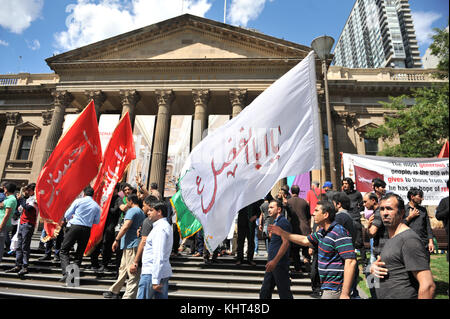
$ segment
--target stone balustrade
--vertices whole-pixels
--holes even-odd
[[[434,76],[440,72],[436,69],[402,69],[388,68],[366,69],[355,69],[336,66],[331,66],[328,71],[328,80],[346,80],[369,81],[393,81],[416,82],[439,82],[443,81]]]
[[[48,84],[59,83],[59,76],[53,73],[43,74],[20,73],[18,74],[6,74],[0,75],[0,86],[28,85],[33,85]]]

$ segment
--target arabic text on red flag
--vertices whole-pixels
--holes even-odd
[[[41,217],[44,222],[44,227],[47,233],[47,237],[43,240],[54,238],[58,235],[64,214],[66,210],[72,202],[90,182],[97,175],[102,159],[100,141],[94,103],[92,100],[68,130],[62,137],[58,143],[41,171],[36,184],[36,196]]]
[[[85,255],[90,255],[102,238],[103,232],[108,214],[111,201],[115,186],[122,178],[124,171],[131,161],[136,158],[130,119],[127,112],[115,129],[104,153],[104,160],[101,168],[94,185],[94,199],[102,208],[100,223],[92,226],[91,231],[90,238],[85,251]]]

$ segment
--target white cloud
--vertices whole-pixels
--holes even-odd
[[[6,41],[0,39],[0,45],[3,46],[9,46],[9,43]]]
[[[232,0],[229,10],[227,14],[227,19],[229,19],[232,24],[241,26],[246,27],[250,20],[254,20],[260,15],[264,8],[265,4],[267,0]],[[272,2],[275,0],[270,0],[268,1]]]
[[[30,23],[40,17],[44,2],[44,0],[0,0],[0,26],[14,33],[20,34],[32,24]]]
[[[31,41],[27,40],[26,41],[28,48],[29,48],[34,51],[39,49],[40,47],[40,42],[36,39]]]
[[[419,45],[430,44],[432,43],[432,35],[434,34],[432,26],[434,22],[442,17],[442,14],[434,12],[427,12],[417,11],[412,13],[417,40]]]
[[[174,17],[184,13],[188,13],[199,16],[204,16],[211,6],[210,0],[121,0],[100,0],[96,1],[90,0],[78,0],[78,3],[67,6],[66,12],[70,13],[66,20],[67,31],[58,32],[54,36],[56,41],[55,48],[62,50],[68,50],[76,48],[120,34]]]

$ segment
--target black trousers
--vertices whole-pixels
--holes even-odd
[[[294,243],[291,243],[290,248],[290,255],[292,258],[292,262],[296,271],[300,271],[301,269],[301,264],[302,264],[300,260],[300,252],[301,246],[298,245]]]
[[[237,250],[237,259],[243,262],[244,256],[244,248],[245,240],[247,237],[247,260],[252,262],[255,248],[255,222],[251,222],[251,223],[247,221],[242,222],[238,221],[238,227]]]
[[[105,228],[102,238],[102,241],[97,245],[96,249],[92,252],[91,257],[91,265],[96,268],[99,267],[98,257],[101,251],[102,254],[102,265],[106,268],[111,260],[112,256],[112,246],[114,242],[115,238],[115,232],[114,228]]]
[[[68,228],[66,228],[66,232],[64,238],[61,248],[60,255],[62,272],[65,276],[67,267],[70,263],[70,250],[76,242],[77,248],[75,254],[75,262],[79,267],[81,264],[85,249],[89,240],[91,228],[86,226],[76,225],[72,225]]]
[[[272,299],[272,294],[276,285],[278,292],[280,299],[294,299],[290,287],[291,283],[289,275],[289,264],[278,264],[272,272],[265,272],[263,283],[260,292],[260,299]]]
[[[310,275],[311,283],[311,287],[313,292],[316,292],[321,290],[321,285],[319,273],[318,268],[318,253],[315,249],[312,257],[311,270]]]
[[[178,249],[180,245],[180,236],[177,225],[174,222],[173,227],[173,241],[172,252],[177,253],[178,253]]]
[[[45,255],[50,256],[51,256],[52,249],[54,246],[54,252],[55,256],[59,256],[63,240],[64,240],[64,234],[66,230],[66,226],[62,226],[64,227],[61,227],[60,231],[56,239],[52,239],[46,242],[45,245]]]

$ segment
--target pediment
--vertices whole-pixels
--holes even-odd
[[[243,43],[238,43],[220,35],[206,35],[194,29],[189,29],[185,30],[179,30],[168,35],[149,40],[142,43],[133,43],[120,47],[120,46],[109,52],[89,57],[86,58],[89,60],[118,60],[141,59],[174,59],[198,59],[245,58],[281,57],[280,53],[263,48],[248,46]]]
[[[31,132],[34,134],[39,134],[41,130],[41,128],[32,123],[28,121],[26,121],[15,126],[15,128],[18,134],[21,135],[25,134],[27,132]]]
[[[362,136],[364,136],[366,133],[368,129],[376,128],[380,127],[376,124],[371,122],[356,128],[357,133]]]
[[[212,59],[266,58],[304,58],[311,49],[307,47],[260,33],[256,31],[233,26],[207,19],[186,14],[181,16],[139,29],[64,53],[50,58],[46,60],[51,68],[53,63],[70,63],[86,61],[98,61],[161,60]]]

